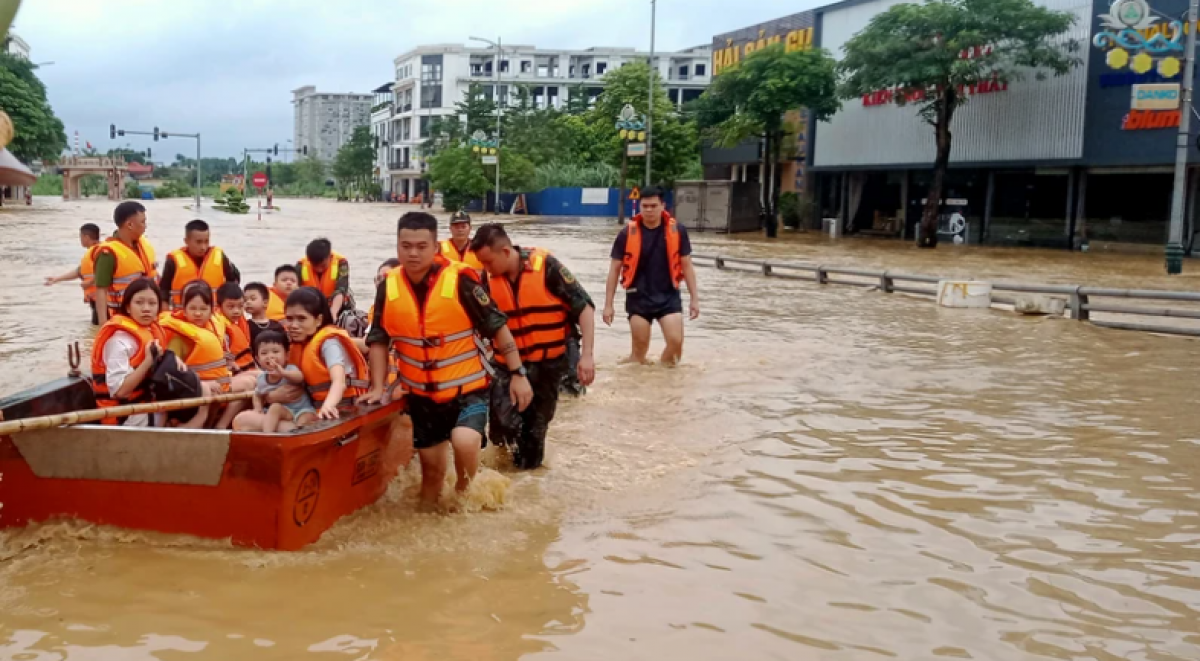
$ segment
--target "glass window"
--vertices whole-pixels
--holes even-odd
[[[532,61],[521,61],[520,68],[520,73],[530,73],[532,70]]]
[[[597,76],[601,75],[605,73],[607,68],[607,63],[601,62],[596,64],[596,72]]]
[[[695,76],[701,77],[706,75],[706,64],[695,64]]]
[[[430,116],[420,116],[419,126],[420,138],[425,139],[429,138],[429,124]]]

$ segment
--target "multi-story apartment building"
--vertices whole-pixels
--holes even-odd
[[[294,144],[296,149],[308,148],[308,153],[326,161],[332,160],[342,145],[349,141],[355,128],[368,125],[373,96],[369,94],[318,92],[315,87],[310,85],[293,90],[294,120]]]
[[[11,55],[28,60],[31,52],[30,45],[18,35],[10,31],[7,36],[2,38],[3,51]]]
[[[411,196],[422,189],[421,175],[425,166],[419,146],[427,137],[434,117],[451,115],[472,84],[479,84],[487,99],[496,98],[496,53],[491,47],[476,48],[453,44],[419,46],[395,58],[395,83],[377,88],[371,120],[373,132],[379,137],[379,180],[385,191]],[[633,61],[646,61],[648,53],[629,48],[590,48],[582,50],[556,50],[505,44],[499,63],[499,98],[511,103],[516,84],[530,87],[534,103],[541,108],[563,108],[572,94],[585,94],[590,104],[603,91],[605,74]],[[670,100],[679,106],[698,97],[711,82],[711,47],[706,45],[675,52],[655,52],[654,65],[667,88]]]

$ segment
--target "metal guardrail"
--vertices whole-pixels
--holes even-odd
[[[1064,297],[1072,318],[1108,328],[1200,337],[1200,328],[1193,328],[1092,320],[1091,312],[1186,319],[1200,319],[1200,309],[1153,308],[1092,302],[1091,298],[1114,298],[1153,301],[1200,303],[1200,292],[1157,290],[1118,289],[1069,285],[1048,285],[1028,283],[992,282],[992,292],[1030,293]],[[783,279],[811,281],[820,284],[835,284],[875,288],[887,293],[895,292],[936,297],[936,283],[947,278],[915,274],[909,274],[803,263],[778,262],[713,255],[692,254],[693,262],[700,266],[708,266],[708,262],[717,269],[755,273]],[[992,294],[995,302],[1015,304],[1015,297]],[[861,280],[846,280],[847,276]]]

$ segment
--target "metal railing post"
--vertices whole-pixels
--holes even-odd
[[[769,261],[764,261],[761,266],[762,270],[762,274],[765,276],[771,276],[773,272],[772,266],[770,265]]]
[[[1078,321],[1085,321],[1089,319],[1089,311],[1087,307],[1089,301],[1088,296],[1081,291],[1083,287],[1077,287],[1070,295],[1069,303],[1073,318]]]
[[[817,283],[823,285],[828,283],[828,275],[824,266],[823,265],[816,267],[815,272],[815,278]]]
[[[880,277],[880,289],[885,293],[893,293],[894,281],[890,276],[888,271],[885,270]]]

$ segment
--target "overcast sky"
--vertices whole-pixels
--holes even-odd
[[[291,90],[310,83],[322,91],[367,92],[393,79],[393,58],[414,46],[433,43],[463,43],[472,35],[553,48],[583,48],[593,46],[649,48],[649,0],[295,0],[234,0],[25,0],[13,29],[30,44],[34,62],[55,61],[38,72],[49,89],[50,100],[71,141],[75,132],[101,150],[127,144],[139,149],[154,145],[154,160],[173,160],[176,153],[195,154],[195,141],[182,139],[153,144],[148,136],[109,140],[107,126],[201,132],[205,156],[239,156],[242,148],[285,144],[293,133]],[[713,35],[800,11],[819,4],[813,0],[658,0],[657,49],[670,50],[710,43]]]

